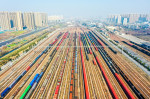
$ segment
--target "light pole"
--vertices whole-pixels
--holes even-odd
[[[121,44],[122,51],[122,55],[123,53],[123,46]]]

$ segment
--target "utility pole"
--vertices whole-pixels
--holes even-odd
[[[123,46],[121,44],[122,51],[122,55],[123,53]]]

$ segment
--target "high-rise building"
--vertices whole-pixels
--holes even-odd
[[[48,15],[45,13],[41,13],[41,19],[42,23],[41,26],[47,26],[48,24]]]
[[[140,14],[129,14],[129,23],[134,23],[138,21],[139,20]]]
[[[28,29],[35,29],[35,23],[34,14],[31,12],[26,12],[24,13],[23,14],[23,18],[24,24],[22,25]]]
[[[123,23],[123,25],[127,25],[128,21],[128,19],[126,18],[124,18]]]
[[[40,27],[47,26],[48,22],[47,24],[48,19],[48,15],[46,13],[42,13],[36,12],[34,14],[35,21],[35,25],[36,27]]]
[[[150,14],[148,15],[147,16],[147,20],[150,21]]]
[[[0,12],[0,30],[5,30],[10,29],[9,15],[8,14],[10,13],[6,12]]]
[[[121,17],[122,19],[121,15],[118,15],[118,19],[117,24],[121,24]]]
[[[0,26],[2,30],[21,30],[23,28],[22,21],[22,13],[20,12],[0,12]]]
[[[13,30],[22,30],[23,29],[22,20],[22,13],[20,12],[10,12],[9,14],[10,28]]]
[[[45,13],[28,12],[23,13],[19,12],[0,12],[0,30],[21,30],[26,28],[29,29],[35,29],[35,28],[47,26],[48,18],[47,14]]]

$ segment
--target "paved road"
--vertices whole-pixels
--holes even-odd
[[[46,27],[44,28],[30,32],[30,33],[18,36],[12,39],[2,42],[0,42],[0,47],[6,45],[7,43],[11,43],[12,42],[16,39],[20,39],[28,36],[43,30],[49,27]]]
[[[97,32],[97,34],[101,36],[102,37],[107,41],[113,46],[120,52],[134,63],[136,64],[136,66],[140,67],[143,71],[149,75],[150,75],[150,71],[149,71],[144,67],[132,58],[120,49],[112,43],[107,39],[104,37],[102,35],[95,30],[93,31]]]

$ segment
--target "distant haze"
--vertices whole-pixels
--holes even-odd
[[[0,10],[3,11],[20,11],[24,12],[28,11],[39,12],[45,12],[49,14],[47,15],[62,15],[65,17],[72,17],[70,16],[77,17],[99,17],[104,17],[111,14],[115,14],[140,13],[145,14],[145,13],[149,14],[150,12],[150,0],[1,0],[0,3]]]

